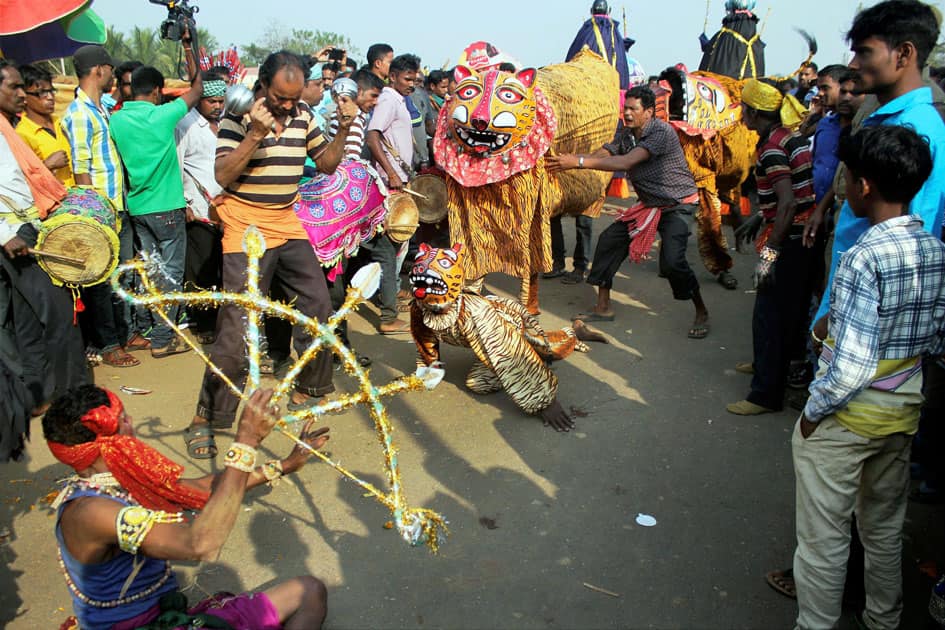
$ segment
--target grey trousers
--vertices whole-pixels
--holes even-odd
[[[261,294],[267,295],[272,284],[280,286],[295,308],[303,314],[325,323],[331,314],[331,304],[324,276],[310,243],[306,240],[290,240],[283,245],[266,250],[260,262],[259,289]],[[239,388],[245,387],[248,365],[244,336],[245,330],[244,311],[232,305],[223,305],[219,312],[216,328],[216,339],[210,350],[210,359]],[[205,373],[197,407],[196,414],[212,422],[215,427],[225,427],[233,424],[240,399],[208,368]],[[332,381],[332,357],[330,352],[322,351],[302,369],[296,383],[296,390],[312,396],[324,395],[335,390]],[[243,292],[246,286],[247,256],[242,252],[223,254],[223,288],[230,292]],[[300,353],[312,343],[312,338],[302,327],[292,326],[296,351]]]

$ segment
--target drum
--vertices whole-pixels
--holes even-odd
[[[110,201],[92,189],[75,187],[69,189],[61,205],[42,222],[36,246],[40,253],[37,257],[38,263],[47,273],[55,284],[70,286],[90,286],[106,281],[118,265],[119,251],[117,213]],[[73,263],[65,261],[60,257],[82,261]],[[42,256],[43,252],[53,256]]]
[[[385,209],[385,193],[376,173],[367,163],[357,159],[344,160],[331,175],[320,174],[299,187],[300,197],[294,207],[294,212],[301,222],[321,264],[326,267],[334,267],[344,258],[355,254],[361,243],[371,239],[378,231],[384,219]]]
[[[415,199],[419,214],[419,223],[434,224],[439,223],[448,216],[447,197],[447,188],[444,178],[433,174],[420,174],[407,185],[409,189],[424,196]]]
[[[384,230],[392,241],[399,244],[409,240],[419,226],[419,213],[416,201],[409,193],[400,192],[389,195],[385,203],[387,210],[387,216],[384,222]]]

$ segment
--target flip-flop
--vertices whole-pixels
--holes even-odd
[[[737,278],[728,271],[724,271],[719,274],[717,279],[718,283],[722,285],[725,289],[729,290],[733,290],[737,289],[738,283]]]
[[[209,425],[198,425],[197,429],[193,427],[188,427],[185,431],[184,437],[188,454],[192,459],[211,459],[215,458],[218,452],[215,441],[213,432]],[[206,452],[198,453],[196,449],[206,449]]]
[[[796,590],[792,569],[786,569],[768,572],[765,577],[766,583],[772,588],[781,594],[791,599],[797,599]]]
[[[579,319],[585,322],[609,322],[615,320],[615,314],[604,314],[593,312],[586,313],[579,313],[571,319]]]
[[[302,402],[296,403],[291,401],[291,399],[287,402],[286,407],[288,411],[296,412],[305,410],[315,406],[320,402],[321,397],[311,396]]]
[[[693,339],[700,340],[706,338],[710,330],[710,326],[708,321],[697,325],[693,325],[690,329],[688,333],[688,338]]]

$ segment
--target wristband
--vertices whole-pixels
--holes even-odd
[[[257,452],[253,447],[237,442],[233,442],[225,455],[224,461],[224,465],[238,470],[242,472],[253,473],[256,464]]]
[[[262,465],[261,470],[262,474],[269,484],[274,486],[284,474],[283,466],[281,460],[271,460]]]
[[[584,156],[582,155],[580,156],[578,156],[578,167],[580,168],[584,168]]]
[[[759,253],[761,260],[767,262],[771,263],[775,262],[778,258],[780,253],[778,249],[765,245]]]

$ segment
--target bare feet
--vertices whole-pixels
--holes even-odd
[[[580,319],[575,319],[572,324],[577,339],[581,341],[593,341],[607,344],[609,341],[602,333],[591,327],[586,325],[584,321]]]
[[[567,432],[576,427],[573,420],[565,411],[556,398],[548,407],[541,411],[541,415],[545,426],[550,426],[559,432]]]

